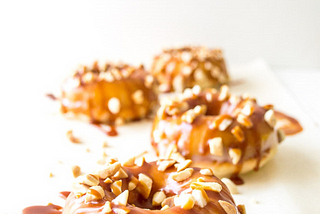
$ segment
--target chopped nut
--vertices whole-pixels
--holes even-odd
[[[145,157],[143,155],[142,157],[136,158],[135,163],[137,166],[142,166],[143,165],[145,161]]]
[[[145,82],[144,83],[147,88],[151,88],[152,85],[154,81],[154,79],[152,75],[147,75],[145,79]]]
[[[90,202],[89,201],[102,199],[105,195],[105,193],[102,187],[100,186],[94,186],[90,187],[87,191],[85,199],[86,202]]]
[[[185,122],[188,122],[186,123],[192,124],[197,115],[195,113],[193,109],[191,109],[187,111],[183,114],[181,119]]]
[[[169,208],[174,206],[175,205],[174,200],[174,198],[177,196],[170,196],[172,197],[168,197],[162,201],[161,206],[163,207],[168,206]]]
[[[210,153],[213,155],[218,156],[222,156],[223,154],[223,147],[222,138],[220,137],[214,137],[216,138],[209,139],[208,142],[210,150]]]
[[[115,173],[113,177],[116,179],[121,179],[129,177],[128,176],[128,175],[124,170],[123,168],[120,168],[118,172],[116,174]]]
[[[90,152],[90,148],[88,146],[86,149],[86,152]]]
[[[79,176],[81,173],[81,168],[79,166],[75,165],[74,165],[70,168],[72,169],[73,177],[75,177],[75,178]]]
[[[127,167],[131,167],[135,165],[135,159],[136,157],[135,156],[130,158],[124,162],[123,163],[122,165]]]
[[[136,177],[132,176],[130,182],[128,184],[128,190],[130,191],[135,189],[139,182],[139,181]]]
[[[114,97],[111,97],[113,98],[109,99],[108,103],[108,107],[111,113],[116,114],[118,114],[120,111],[121,106],[120,101],[118,98]]]
[[[114,175],[120,168],[121,167],[121,163],[117,162],[114,163],[106,166],[105,165],[104,169],[102,169],[97,172],[100,178],[105,179],[110,176]]]
[[[102,213],[110,213],[112,211],[111,206],[111,205],[110,201],[106,201],[106,202],[103,209],[102,208]]]
[[[206,113],[207,109],[208,108],[204,105],[199,106],[201,105],[197,105],[193,110],[196,115],[202,115],[200,114],[204,115]]]
[[[144,101],[143,91],[140,89],[138,90],[136,90],[132,95],[132,99],[134,102],[134,103],[138,105],[143,103]]]
[[[180,207],[186,210],[192,209],[194,207],[195,201],[193,196],[191,195],[193,194],[188,193],[186,194],[182,194],[177,197],[174,198],[174,202],[175,206],[182,206]]]
[[[210,61],[206,61],[204,64],[204,68],[207,70],[211,70],[212,66],[212,63]]]
[[[244,115],[248,116],[252,115],[252,114],[254,110],[254,108],[251,102],[247,102],[249,103],[245,104],[245,106],[243,107],[241,111]]]
[[[237,207],[241,214],[246,214],[246,210],[245,205],[241,204],[240,203]]]
[[[243,141],[245,137],[244,138],[244,133],[242,129],[238,126],[235,126],[231,131],[231,132],[238,141],[241,142]]]
[[[113,182],[110,186],[112,192],[117,196],[122,192],[122,180],[118,180],[118,181]]]
[[[239,103],[241,100],[239,96],[235,95],[231,95],[229,98],[229,102],[234,105],[240,104]]]
[[[175,77],[174,78],[172,83],[174,90],[175,91],[180,93],[183,92],[183,91],[185,87],[184,81],[183,80],[183,76],[181,75],[178,75]]]
[[[163,191],[160,191],[156,192],[153,196],[152,201],[152,205],[155,206],[160,206],[164,199],[166,199],[166,195]]]
[[[177,162],[175,161],[177,160],[161,160],[157,162],[159,172],[160,171],[164,171],[170,167]]]
[[[107,157],[107,155],[105,151],[102,152],[102,157]]]
[[[174,144],[169,144],[169,146],[168,146],[163,158],[166,159],[172,159],[171,157],[174,152],[177,152],[177,146]]]
[[[175,164],[175,168],[176,167],[178,172],[179,172],[185,169],[191,165],[192,164],[192,160],[188,159],[184,161],[179,163]]]
[[[114,199],[112,201],[113,203],[118,205],[122,205],[126,206],[128,200],[129,192],[128,190],[125,190]]]
[[[49,177],[52,178],[54,176],[52,172],[49,172]]]
[[[137,185],[137,189],[140,194],[146,199],[149,197],[152,187],[153,180],[149,177],[146,175],[142,173],[140,173],[139,176],[139,184]]]
[[[208,169],[202,169],[200,170],[200,174],[210,176],[214,175],[213,174],[213,173],[211,169],[207,168]]]
[[[113,180],[109,178],[106,178],[104,181],[104,183],[108,184],[113,183]]]
[[[195,70],[193,75],[195,80],[200,82],[202,81],[206,81],[204,80],[208,79],[205,73],[202,69],[199,68]]]
[[[208,190],[212,191],[219,192],[222,190],[222,186],[218,183],[216,182],[210,182],[198,181],[196,182],[192,182],[190,186],[193,189],[201,189]]]
[[[172,179],[178,182],[188,179],[192,175],[194,170],[192,169],[194,168],[188,168],[182,171],[178,172],[172,174]]]
[[[231,194],[239,194],[239,192],[237,186],[228,178],[222,178],[221,181],[226,185],[229,190],[230,190]]]
[[[239,114],[237,118],[237,121],[242,125],[249,129],[250,128],[254,125],[253,124],[249,118],[243,114]]]
[[[192,57],[192,54],[190,53],[191,52],[183,51],[180,56],[183,62],[187,64],[191,61]]]
[[[153,139],[155,143],[160,143],[163,138],[163,132],[159,132],[161,131],[157,129],[153,131]]]
[[[273,110],[271,109],[272,110],[268,110],[264,115],[264,119],[268,124],[269,126],[273,128],[276,124],[277,121]]]
[[[232,119],[224,119],[219,125],[219,129],[220,131],[224,131],[231,125],[232,121]]]
[[[209,199],[206,193],[203,189],[199,188],[201,189],[194,189],[192,192],[192,196],[193,196],[195,200],[195,204],[201,207],[202,208],[206,206],[209,201]]]
[[[201,91],[201,87],[199,85],[195,85],[192,89],[193,94],[195,95],[199,95]]]
[[[113,209],[114,213],[119,214],[126,214],[130,212],[130,209],[127,207],[122,207],[120,208],[115,208]]]
[[[279,142],[281,142],[285,139],[285,135],[286,136],[284,131],[282,129],[278,129],[277,132],[277,134]]]
[[[236,164],[240,161],[242,153],[240,149],[235,148],[231,148],[230,150],[229,148],[229,155],[231,159],[233,164],[235,165]]]
[[[73,143],[80,143],[81,141],[73,135],[73,130],[68,130],[66,133],[67,138]]]
[[[116,126],[120,126],[124,124],[125,120],[121,117],[117,117],[115,120],[115,124]]]
[[[236,208],[231,204],[229,202],[221,200],[218,201],[221,206],[227,214],[237,214]]]
[[[178,162],[182,162],[186,159],[178,152],[175,152],[171,154],[170,157],[172,159],[176,160]]]
[[[211,102],[213,98],[213,94],[209,92],[207,92],[205,96],[207,101],[210,102]]]
[[[168,205],[165,205],[159,210],[163,211],[161,210],[166,210],[170,208]]]
[[[183,93],[183,97],[186,98],[192,98],[194,95],[193,91],[191,90],[193,89],[187,88],[186,88]]]
[[[219,101],[223,101],[228,98],[229,94],[229,87],[225,85],[223,85],[222,87],[221,85],[220,91],[220,95],[219,93],[218,99]]]
[[[183,66],[181,69],[182,74],[185,76],[189,76],[192,72],[192,68],[189,66]]]
[[[99,184],[99,176],[95,174],[88,174],[84,175],[81,179],[82,179],[82,182],[80,183],[85,184],[89,186],[95,186]]]
[[[105,140],[102,144],[102,148],[104,148],[108,147],[108,144]]]

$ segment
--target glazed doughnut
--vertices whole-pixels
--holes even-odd
[[[90,213],[131,213],[129,214],[142,213],[151,214],[160,212],[166,214],[173,213],[226,214],[245,214],[245,209],[243,205],[236,206],[234,201],[228,189],[224,183],[213,175],[211,170],[189,167],[191,161],[189,160],[176,166],[175,160],[158,160],[160,161],[149,163],[144,161],[141,165],[135,165],[132,161],[122,165],[118,162],[111,162],[98,171],[92,174],[88,174],[77,178],[76,185],[79,187],[69,195],[63,210],[63,214]]]
[[[195,166],[202,167],[211,168],[216,176],[221,177],[235,176],[261,167],[276,154],[278,143],[283,140],[285,135],[282,130],[275,128],[276,122],[273,106],[270,105],[262,107],[258,105],[255,99],[249,97],[233,95],[229,93],[227,86],[222,86],[220,92],[214,89],[207,89],[202,91],[198,85],[190,89],[186,89],[181,96],[171,99],[164,100],[161,104],[154,122],[152,132],[152,144],[160,158],[172,158],[181,160],[185,158],[192,159]]]
[[[155,57],[151,68],[151,72],[159,82],[160,84],[159,88],[161,92],[170,92],[172,91],[181,92],[186,88],[190,88],[196,85],[199,85],[203,88],[212,87],[217,88],[227,83],[229,79],[221,49],[209,49],[205,47],[184,47],[177,49],[171,49],[163,50],[163,52]]]
[[[69,76],[62,85],[61,102],[61,111],[64,115],[75,118],[98,124],[120,124],[124,122],[144,118],[150,113],[157,103],[157,95],[154,82],[153,77],[144,70],[143,66],[135,67],[124,64],[120,64],[116,65],[108,63],[101,68],[96,61],[91,68],[82,65],[70,78]]]

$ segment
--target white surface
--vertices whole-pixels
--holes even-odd
[[[138,0],[133,1],[113,0],[90,0],[48,1],[32,0],[0,1],[0,52],[5,62],[10,59],[29,64],[30,59],[33,65],[38,61],[44,61],[46,65],[54,66],[55,62],[73,65],[88,58],[119,59],[136,63],[147,61],[162,48],[174,45],[200,44],[214,47],[218,46],[223,48],[230,64],[237,64],[251,61],[257,56],[263,57],[271,66],[320,67],[320,0],[272,0],[266,1],[244,0],[203,0],[199,1],[189,0],[164,0],[160,1]]]
[[[150,148],[149,141],[151,121],[136,122],[119,128],[119,137],[108,137],[91,125],[75,121],[66,120],[57,113],[57,109],[53,102],[43,95],[48,92],[48,85],[58,85],[62,80],[44,78],[45,82],[30,79],[30,82],[16,80],[20,83],[19,94],[9,94],[3,97],[8,105],[1,106],[6,110],[0,112],[2,128],[1,135],[3,147],[0,151],[1,180],[2,186],[0,200],[6,203],[1,203],[0,213],[20,213],[23,208],[31,205],[53,203],[63,204],[63,200],[58,198],[58,192],[70,189],[72,178],[70,167],[74,164],[80,165],[86,173],[98,167],[96,163],[102,156],[102,151],[105,150],[108,155],[122,158],[136,154]],[[262,60],[257,60],[249,64],[230,68],[234,81],[239,81],[243,84],[231,87],[232,91],[238,93],[248,92],[256,97],[260,104],[273,103],[276,108],[298,118],[305,130],[300,134],[293,137],[289,137],[280,145],[278,153],[274,159],[257,173],[251,173],[244,176],[245,184],[239,187],[241,194],[235,196],[237,204],[242,203],[246,205],[249,214],[289,213],[293,214],[314,213],[320,210],[320,204],[317,197],[320,190],[320,157],[319,130],[305,113],[301,109],[288,91],[280,83],[276,77]],[[84,141],[80,144],[73,144],[66,139],[65,134],[68,129],[74,129],[74,135]],[[101,145],[105,139],[111,146],[103,150]],[[53,173],[54,177],[49,179],[49,172]],[[85,152],[88,147],[91,152]]]

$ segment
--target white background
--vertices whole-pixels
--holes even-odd
[[[319,176],[319,149],[318,144],[319,134],[320,83],[320,0],[287,0],[251,1],[247,0],[195,1],[188,0],[180,1],[119,1],[114,0],[110,1],[34,1],[0,1],[0,120],[1,128],[0,171],[2,187],[1,204],[6,204],[4,211],[8,213],[18,213],[19,208],[29,205],[54,201],[55,193],[69,187],[69,182],[64,182],[65,174],[69,172],[69,164],[74,164],[85,152],[86,144],[75,147],[65,140],[65,130],[75,127],[71,124],[51,113],[55,109],[43,94],[59,89],[62,79],[80,63],[86,64],[96,59],[105,60],[121,60],[135,64],[143,63],[148,66],[153,56],[165,47],[193,44],[221,47],[224,51],[228,65],[236,71],[241,64],[246,64],[259,57],[267,62],[253,66],[252,71],[261,72],[261,86],[249,87],[249,93],[257,93],[264,102],[274,101],[286,111],[302,120],[307,131],[292,140],[296,146],[291,148],[289,143],[282,145],[281,150],[275,160],[268,165],[264,172],[247,177],[250,189],[241,189],[244,194],[236,198],[240,202],[248,202],[250,210],[258,211],[263,207],[270,207],[273,201],[264,199],[264,192],[251,190],[265,189],[267,196],[277,192],[277,201],[272,208],[275,212],[282,202],[287,203],[282,210],[289,211],[291,206],[296,206],[292,213],[301,213],[305,210],[320,209],[315,200],[308,204],[307,198],[319,192],[320,182],[314,182]],[[302,171],[292,182],[287,182],[288,175],[296,170]],[[78,132],[94,131],[84,125],[79,125]],[[257,205],[249,203],[254,194],[261,203]],[[15,209],[10,209],[16,197],[20,202]],[[49,170],[57,174],[52,180],[47,177]],[[96,152],[88,153],[88,161],[95,162],[92,158]],[[260,92],[269,87],[273,94]],[[268,189],[264,184],[265,179],[273,188]],[[282,182],[272,179],[269,171]],[[56,164],[59,159],[64,161],[64,165]],[[280,84],[273,75],[272,70],[280,80]],[[256,177],[260,179],[257,183],[253,182]],[[86,141],[94,144],[87,136]],[[48,182],[52,187],[46,189]],[[243,69],[243,76],[248,70]],[[71,156],[69,150],[75,151]],[[234,78],[242,76],[238,73]],[[69,173],[66,181],[71,178]],[[260,175],[270,175],[266,178]],[[35,193],[30,197],[29,192]],[[297,155],[298,159],[290,154]],[[264,72],[258,70],[262,67]],[[283,185],[283,190],[278,184]]]

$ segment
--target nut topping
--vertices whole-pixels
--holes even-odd
[[[277,121],[273,110],[271,109],[272,110],[268,110],[264,115],[264,119],[268,124],[269,126],[273,128],[276,124]]]
[[[161,206],[163,207],[168,206],[169,208],[175,206],[174,199],[176,196],[170,196],[172,197],[168,197],[162,201]]]
[[[110,213],[112,211],[111,206],[111,205],[110,201],[106,201],[106,202],[103,209],[102,208],[102,213]]]
[[[211,169],[207,168],[208,169],[202,169],[200,170],[200,174],[209,176],[213,176],[213,173]]]
[[[190,186],[193,189],[201,189],[208,190],[212,191],[219,192],[222,190],[222,186],[218,183],[216,182],[210,182],[198,181],[196,182],[192,182]]]
[[[248,116],[252,115],[252,114],[254,110],[254,108],[251,102],[247,102],[249,103],[245,104],[245,106],[243,107],[241,111],[244,115]]]
[[[277,132],[277,134],[279,142],[282,142],[285,138],[285,133],[282,129],[278,129]]]
[[[239,114],[237,118],[237,122],[238,122],[242,125],[249,129],[250,128],[254,125],[253,124],[251,120],[246,116],[243,114]]]
[[[140,194],[146,199],[149,197],[152,187],[153,180],[149,177],[146,175],[142,173],[140,173],[139,176],[139,184],[137,185],[137,189]]]
[[[231,148],[230,150],[229,148],[229,155],[231,159],[233,164],[235,165],[240,161],[242,153],[240,149],[235,148]]]
[[[157,206],[161,205],[161,204],[164,200],[165,198],[166,200],[166,196],[164,192],[162,191],[158,191],[160,192],[156,192],[153,196],[152,200],[152,204],[153,206]]]
[[[132,176],[130,182],[128,184],[128,190],[130,191],[135,189],[139,182],[139,181],[136,177]]]
[[[113,182],[110,186],[112,192],[117,196],[122,192],[122,180],[118,180],[118,181]]]
[[[120,194],[114,199],[113,198],[112,202],[118,205],[122,205],[126,206],[128,200],[129,192],[130,191],[126,190]]]
[[[118,98],[114,97],[112,97],[108,102],[108,107],[111,113],[114,114],[118,114],[120,111],[121,106],[120,101]]]
[[[224,119],[219,125],[219,129],[220,131],[224,131],[231,125],[232,121],[232,119]]]
[[[94,174],[87,174],[83,176],[83,179],[81,183],[84,184],[88,185],[89,186],[97,186],[99,183],[99,176]]]
[[[209,199],[206,193],[203,189],[194,189],[192,192],[192,196],[193,196],[195,200],[195,204],[201,207],[202,208],[206,206],[209,201]]]
[[[237,186],[228,178],[222,178],[221,181],[226,185],[229,190],[230,190],[231,194],[238,194],[239,192]]]
[[[117,179],[127,178],[128,176],[128,175],[124,170],[124,169],[120,167],[119,171],[116,173],[115,173],[113,177]]]
[[[100,186],[93,186],[91,187],[90,187],[87,191],[85,199],[86,202],[90,202],[89,201],[102,199],[105,195],[103,188]]]
[[[209,139],[208,142],[210,150],[210,153],[213,155],[218,156],[222,156],[223,154],[223,147],[222,138],[220,137],[214,137],[216,138]]]
[[[100,178],[105,179],[110,176],[114,175],[118,170],[119,172],[120,166],[121,168],[121,163],[117,162],[114,163],[106,166],[105,167],[105,168],[100,170],[97,172]]]
[[[122,165],[127,167],[131,167],[135,165],[135,158],[137,157],[133,156],[135,157],[132,157],[128,159],[124,162],[123,161]]]
[[[170,167],[177,162],[175,161],[177,160],[161,160],[157,162],[159,172],[160,171],[164,171]]]
[[[191,165],[192,164],[192,160],[188,159],[189,160],[186,160],[182,162],[175,164],[175,168],[176,167],[178,172],[179,172],[185,169]]]
[[[182,171],[178,172],[172,174],[172,179],[178,182],[188,179],[192,175],[194,170],[192,169],[194,168],[188,168]]]
[[[132,99],[136,105],[137,103],[138,105],[143,103],[144,101],[143,91],[141,89],[136,91],[132,94]]]
[[[193,198],[192,194],[188,193],[186,194],[182,194],[177,197],[174,198],[174,202],[175,206],[182,206],[180,207],[186,210],[192,209],[194,207],[195,201],[194,196]]]
[[[228,98],[229,94],[229,87],[225,85],[223,85],[222,87],[221,85],[220,92],[218,99],[219,101],[223,101]]]
[[[72,169],[73,177],[75,177],[75,178],[79,176],[81,173],[81,168],[79,166],[75,165],[74,165],[70,168]]]
[[[236,139],[240,142],[241,142],[243,141],[245,137],[244,138],[244,133],[242,129],[238,126],[235,126],[231,131],[231,132]]]
[[[228,202],[226,201],[220,200],[218,201],[221,206],[227,214],[237,214],[237,212],[234,206]]]

